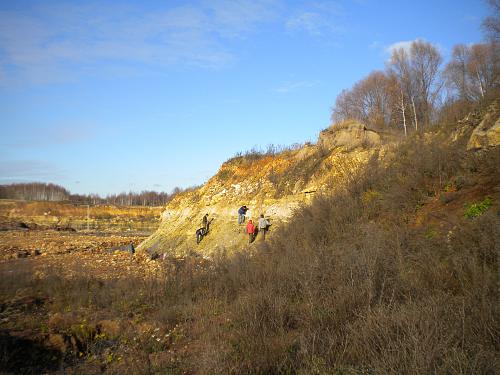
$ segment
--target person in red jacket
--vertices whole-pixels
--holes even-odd
[[[256,229],[252,221],[253,220],[249,220],[246,227],[246,232],[248,233],[249,237],[249,243],[252,243],[255,237],[255,229]]]

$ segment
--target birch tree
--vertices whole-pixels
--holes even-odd
[[[441,88],[441,83],[439,79],[439,68],[443,59],[437,48],[430,43],[421,40],[417,40],[412,42],[408,49],[401,47],[392,51],[389,67],[398,78],[401,88],[410,101],[414,117],[414,125],[417,130],[419,121],[429,124],[431,121],[435,102]]]

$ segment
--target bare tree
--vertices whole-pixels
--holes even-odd
[[[442,85],[439,79],[439,70],[442,60],[441,54],[432,44],[421,40],[417,40],[412,42],[409,50],[402,48],[395,49],[392,54],[389,66],[391,71],[395,74],[404,93],[404,96],[408,98],[414,114],[414,126],[418,129],[418,123],[421,119],[426,125],[431,122],[434,105]]]
[[[425,124],[430,124],[434,104],[437,96],[441,88],[441,84],[438,80],[439,68],[442,62],[442,58],[438,50],[430,43],[422,41],[414,41],[411,46],[411,61],[412,67],[411,71],[414,76],[415,85],[417,95],[413,96],[411,100],[417,99],[418,111],[414,109],[414,113],[419,113]],[[415,107],[414,101],[413,106]]]
[[[401,102],[405,131],[406,129],[406,118],[404,115],[406,106],[408,106],[415,94],[415,86],[412,74],[410,56],[405,48],[397,48],[392,53],[390,63],[390,71],[397,79],[401,94]],[[414,112],[414,124],[415,128],[419,128],[415,120],[416,118],[415,107],[413,106],[412,108]]]
[[[459,44],[453,47],[451,60],[446,66],[444,70],[443,75],[447,87],[452,96],[457,96],[461,100],[469,101],[474,99],[471,89],[471,84],[468,72],[468,67],[471,56],[471,48],[463,44]]]
[[[490,43],[488,44],[476,44],[471,47],[471,57],[468,66],[468,72],[471,77],[474,77],[475,85],[481,97],[484,98],[486,92],[499,85],[499,79],[498,74],[500,66],[498,59],[498,45],[494,43]]]
[[[484,19],[482,26],[485,32],[490,41],[494,43],[499,43],[500,39],[500,0],[489,0],[488,2],[493,11],[492,15]]]
[[[486,43],[469,46],[459,45],[454,47],[451,61],[447,64],[443,74],[451,96],[458,96],[460,100],[473,101],[483,99],[488,92],[499,86],[499,75],[498,46],[496,43]]]
[[[343,90],[337,98],[332,117],[336,121],[350,119],[355,119],[373,127],[382,128],[391,125],[393,117],[394,104],[396,100],[393,92],[394,82],[394,78],[381,71],[374,71],[365,78],[355,84],[351,90]]]

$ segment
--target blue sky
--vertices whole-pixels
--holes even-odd
[[[217,171],[221,163],[239,151],[270,144],[286,145],[315,140],[320,130],[329,125],[331,108],[338,93],[375,69],[383,69],[391,45],[421,39],[435,43],[446,58],[455,44],[481,42],[480,22],[490,11],[482,0],[386,1],[364,0],[340,1],[227,0],[173,1],[14,1],[0,0],[0,183],[35,181],[59,183],[76,193],[114,193],[146,190],[169,191],[176,186],[186,187],[204,182]]]

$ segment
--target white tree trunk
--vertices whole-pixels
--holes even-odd
[[[405,138],[407,135],[407,129],[406,122],[405,111],[404,100],[403,91],[401,91],[401,108],[403,119],[403,123]]]
[[[476,73],[479,85],[481,96],[484,100],[484,92],[482,84],[479,73],[479,72],[476,68]]]
[[[417,132],[418,130],[418,122],[417,118],[416,109],[413,96],[411,97],[412,105],[414,114],[415,128]]]

